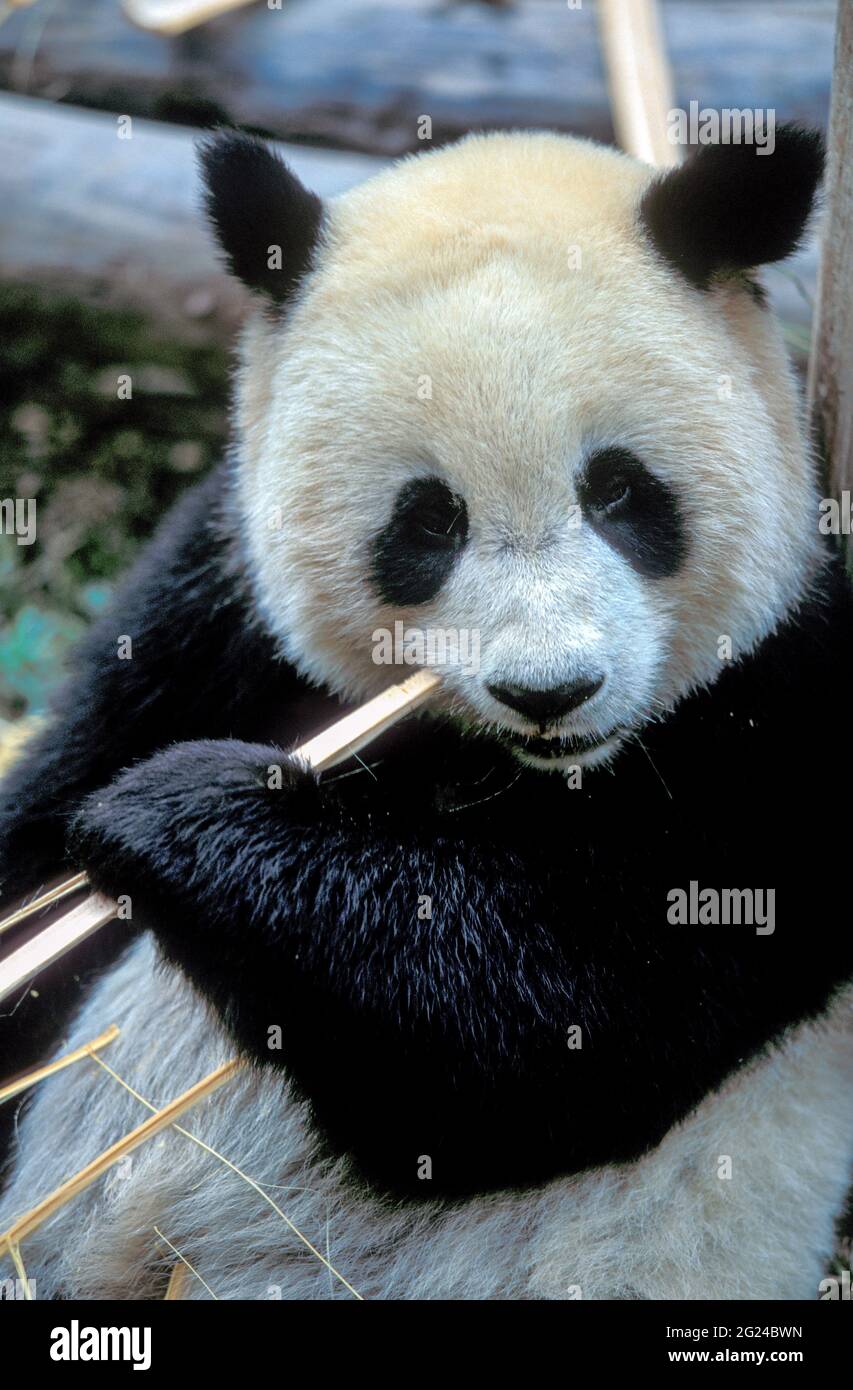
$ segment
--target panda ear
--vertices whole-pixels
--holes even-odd
[[[785,124],[776,129],[773,153],[761,153],[756,145],[722,144],[700,146],[686,162],[651,183],[642,200],[639,213],[646,233],[660,255],[695,287],[705,290],[717,271],[743,270],[787,257],[796,247],[807,223],[823,168],[823,143],[819,133]]]
[[[237,131],[224,130],[206,139],[199,148],[199,159],[206,192],[206,210],[232,272],[251,289],[281,305],[310,266],[324,217],[322,200],[306,189],[275,152],[260,140]]]

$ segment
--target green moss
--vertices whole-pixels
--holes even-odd
[[[0,295],[0,376],[5,384],[0,416],[0,497],[36,500],[37,538],[33,545],[18,545],[14,535],[0,534],[0,718],[39,711],[60,676],[67,649],[106,601],[113,584],[178,495],[221,456],[226,428],[227,354],[215,348],[190,348],[158,338],[144,319],[22,289],[4,289]],[[130,376],[131,399],[120,399],[118,377]]]

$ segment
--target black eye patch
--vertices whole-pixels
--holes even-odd
[[[596,453],[587,461],[578,488],[581,508],[590,525],[641,574],[651,578],[661,578],[675,575],[687,555],[686,529],[678,499],[670,487],[652,475],[636,455],[625,449],[611,448]]]
[[[436,595],[447,578],[468,537],[468,517],[464,501],[438,477],[410,481],[399,491],[390,520],[371,544],[370,580],[378,595],[386,602],[405,606],[426,602]]]

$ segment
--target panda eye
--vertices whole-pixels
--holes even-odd
[[[467,531],[467,515],[464,501],[443,484],[435,482],[414,496],[410,517],[413,529],[420,538],[434,546],[455,549],[464,541]]]
[[[605,490],[605,495],[595,504],[600,512],[609,515],[627,505],[630,500],[632,491],[630,482],[625,478],[618,475],[611,479]]]
[[[641,573],[652,578],[671,576],[678,570],[687,553],[686,528],[678,497],[671,487],[647,468],[643,461],[626,448],[610,447],[590,455],[577,482],[577,495],[591,529]]]
[[[468,538],[468,514],[464,500],[439,477],[426,477],[413,480],[405,484],[396,497],[390,518],[371,543],[370,576],[374,589],[385,602],[396,604],[416,604],[426,602],[435,596],[449,576]]]
[[[632,482],[628,470],[621,466],[619,459],[603,455],[592,460],[580,486],[580,494],[583,507],[588,513],[601,519],[619,513],[628,506],[633,493]]]
[[[417,524],[424,536],[441,543],[456,544],[461,536],[461,529],[459,525],[464,507],[459,505],[452,516],[442,515],[431,515],[425,518],[419,518]]]

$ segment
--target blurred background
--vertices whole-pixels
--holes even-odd
[[[219,123],[236,124],[281,141],[301,178],[325,197],[334,195],[400,155],[450,141],[475,128],[544,127],[609,141],[614,139],[595,0],[230,0],[0,0],[0,497],[37,500],[38,543],[27,546],[0,535],[0,748],[9,748],[13,722],[39,713],[61,676],[65,652],[106,601],[117,576],[175,498],[221,455],[227,432],[226,406],[230,344],[246,305],[241,290],[225,281],[200,215],[192,145],[200,130]],[[827,128],[836,10],[834,0],[661,0],[662,21],[679,106],[773,108],[777,117]],[[796,362],[806,368],[818,253],[813,239],[792,264],[765,276]]]

